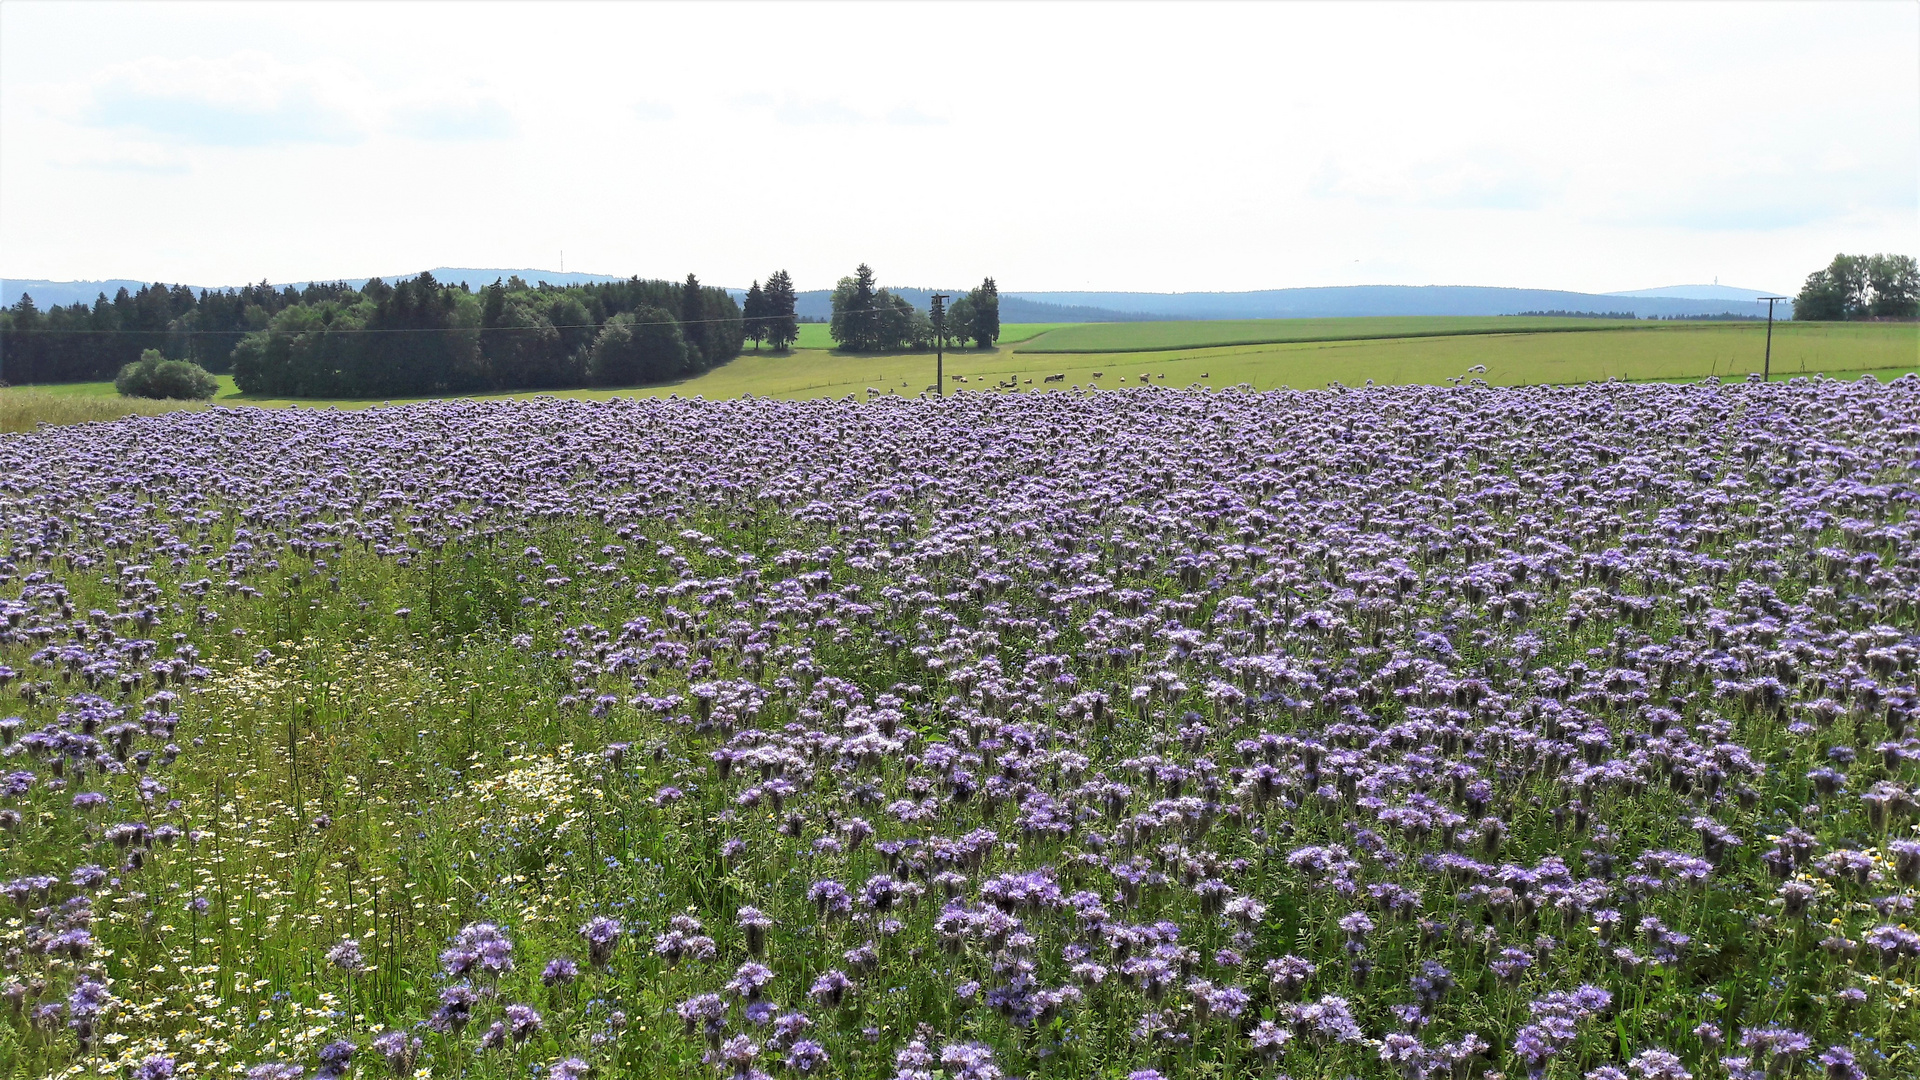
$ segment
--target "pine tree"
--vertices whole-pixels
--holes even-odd
[[[743,327],[746,337],[755,343],[756,352],[767,335],[767,318],[766,299],[757,278],[750,287],[745,296],[743,306]]]
[[[783,269],[776,272],[768,278],[764,296],[764,312],[766,333],[770,344],[776,350],[788,349],[798,338],[798,324],[795,310],[797,297],[790,275]]]
[[[997,285],[991,277],[987,277],[979,288],[970,291],[968,295],[972,309],[972,320],[969,334],[980,348],[991,347],[1000,335],[1000,326]]]
[[[692,367],[696,369],[706,366],[700,331],[704,322],[704,304],[699,281],[694,273],[689,273],[681,289],[678,314]]]
[[[832,296],[833,311],[829,329],[830,336],[844,348],[859,351],[875,349],[876,334],[879,328],[875,308],[876,287],[873,271],[866,263],[858,265],[855,276],[841,279]]]

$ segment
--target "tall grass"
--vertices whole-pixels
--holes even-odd
[[[20,432],[33,430],[42,424],[59,425],[114,420],[130,415],[156,415],[178,410],[204,407],[204,403],[196,402],[66,393],[34,387],[0,387],[0,432]]]

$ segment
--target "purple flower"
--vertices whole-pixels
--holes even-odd
[[[1297,1033],[1321,1046],[1360,1042],[1363,1034],[1351,1011],[1351,1006],[1346,998],[1327,994],[1314,1003],[1286,1006],[1283,1013],[1293,1025]]]
[[[839,882],[829,879],[814,882],[810,887],[807,895],[822,918],[833,918],[847,915],[852,909],[851,900],[845,888]]]
[[[1249,1044],[1254,1051],[1266,1059],[1271,1060],[1281,1054],[1293,1036],[1291,1030],[1279,1026],[1268,1020],[1261,1020],[1249,1034]]]
[[[729,1009],[728,1003],[717,994],[705,993],[686,1000],[676,1005],[676,1011],[684,1023],[688,1034],[702,1033],[712,1045],[717,1046],[725,1025],[725,1019]]]
[[[1641,1080],[1692,1080],[1692,1074],[1684,1068],[1677,1056],[1663,1049],[1653,1048],[1642,1051],[1628,1062],[1628,1070]]]
[[[395,1076],[403,1076],[410,1072],[422,1044],[418,1038],[410,1039],[404,1032],[388,1031],[370,1041],[370,1048],[384,1059]]]
[[[942,1066],[952,1080],[999,1080],[1004,1075],[994,1061],[992,1050],[982,1043],[950,1043],[941,1048],[939,1059]]]
[[[727,982],[726,991],[749,1002],[758,1000],[765,987],[773,979],[773,972],[764,965],[750,961],[740,965],[732,979]]]
[[[513,970],[512,943],[497,925],[487,922],[478,922],[465,927],[456,935],[453,945],[439,956],[443,967],[450,976],[459,977],[476,972],[488,975],[497,975]]]
[[[581,928],[580,933],[588,945],[590,962],[597,967],[606,967],[618,945],[623,932],[622,924],[617,920],[602,916],[591,920]]]
[[[315,1074],[316,1080],[336,1080],[345,1074],[357,1049],[354,1043],[346,1040],[336,1040],[325,1045],[319,1053],[321,1067]]]
[[[790,1069],[803,1074],[811,1073],[826,1066],[830,1060],[829,1054],[820,1043],[810,1040],[801,1040],[794,1043],[788,1051],[783,1064]]]
[[[1866,1080],[1867,1074],[1859,1067],[1851,1050],[1844,1046],[1837,1045],[1828,1048],[1816,1059],[1825,1071],[1827,1080]]]
[[[1762,1027],[1749,1029],[1741,1034],[1739,1044],[1742,1048],[1755,1051],[1764,1059],[1790,1059],[1808,1051],[1812,1045],[1811,1039],[1799,1032],[1773,1023]]]
[[[757,956],[763,955],[765,948],[767,932],[774,925],[773,920],[754,906],[742,906],[737,913],[736,919],[738,924],[744,932],[750,954]]]
[[[817,1003],[831,1007],[837,1007],[854,984],[842,971],[830,970],[817,977],[808,992],[808,996]]]
[[[521,1042],[539,1032],[542,1026],[542,1016],[531,1007],[523,1004],[509,1004],[504,1010],[504,1019],[508,1026],[509,1034],[516,1043]]]
[[[351,937],[343,937],[340,942],[330,948],[326,954],[328,962],[333,966],[349,973],[356,973],[366,969],[362,951],[358,941]]]
[[[549,986],[561,985],[572,982],[578,975],[577,964],[571,959],[563,956],[552,959],[544,967],[541,978],[543,984]]]

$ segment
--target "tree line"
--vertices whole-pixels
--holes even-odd
[[[791,280],[783,270],[769,278],[750,321],[726,290],[702,285],[691,273],[683,283],[643,279],[566,286],[530,285],[516,276],[473,291],[463,285],[446,286],[427,274],[390,284],[376,278],[357,289],[342,282],[276,289],[266,284],[225,291],[158,285],[40,312],[28,295],[0,313],[0,378],[14,383],[106,380],[151,349],[167,359],[191,360],[214,372],[231,371],[241,391],[291,397],[384,397],[495,389],[516,390],[655,383],[693,375],[737,357],[749,332],[782,348],[794,339]]]
[[[929,312],[921,311],[905,298],[875,284],[874,272],[863,262],[852,276],[840,278],[831,297],[830,337],[842,348],[857,351],[927,350],[936,344],[949,345],[973,341],[977,347],[990,347],[1000,336],[998,287],[990,276],[982,285],[955,299],[945,313],[941,327],[934,326]]]
[[[1795,320],[1851,320],[1873,318],[1911,319],[1920,316],[1920,265],[1913,256],[1880,254],[1870,256],[1837,254],[1828,266],[1809,275],[1794,301],[1793,316]]]

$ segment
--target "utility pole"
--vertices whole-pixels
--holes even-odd
[[[950,297],[946,294],[935,294],[930,297],[931,320],[935,331],[936,345],[936,386],[938,396],[944,397],[944,328],[945,302]]]
[[[1773,296],[1756,297],[1768,302],[1768,315],[1765,357],[1763,363],[1763,381],[1770,381],[1770,365],[1771,337],[1774,318],[1774,303],[1790,298]]]

